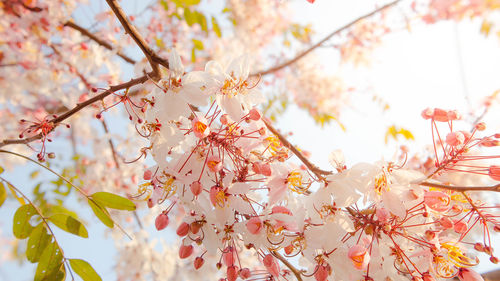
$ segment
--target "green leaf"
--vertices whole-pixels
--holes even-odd
[[[57,243],[54,241],[48,245],[43,252],[39,260],[39,263],[36,270],[34,281],[62,280],[56,278],[61,274],[59,274],[63,258],[63,254],[60,249]]]
[[[192,39],[193,45],[194,43],[194,48],[198,50],[203,50],[204,48],[203,42],[199,40],[195,39]]]
[[[2,206],[5,201],[7,197],[7,192],[3,183],[4,182],[0,182],[0,207]]]
[[[88,202],[90,206],[94,213],[101,222],[105,225],[110,228],[114,228],[114,224],[108,212],[105,207],[101,206],[90,200],[88,200]]]
[[[75,273],[79,275],[83,280],[84,281],[102,281],[101,277],[99,276],[89,263],[83,260],[79,259],[69,259],[70,264]]]
[[[31,234],[28,240],[27,246],[26,253],[27,260],[33,263],[38,262],[44,250],[49,243],[51,239],[51,235],[48,234],[46,229],[44,223],[39,223],[34,229]]]
[[[222,35],[221,30],[215,17],[212,16],[211,20],[212,24],[213,30],[219,38],[223,36]]]
[[[48,218],[48,219],[58,227],[63,230],[70,233],[84,238],[88,238],[88,233],[84,225],[79,221],[73,217],[69,215],[65,214],[55,214]]]
[[[189,8],[185,8],[184,11],[184,16],[186,23],[190,26],[192,26],[196,21],[196,16]]]
[[[91,197],[98,203],[106,207],[108,207],[114,209],[123,210],[127,210],[132,211],[136,209],[136,207],[134,203],[130,200],[121,196],[107,192],[98,192],[91,195]]]
[[[33,230],[33,226],[29,222],[32,217],[38,213],[33,206],[29,204],[20,206],[14,215],[13,222],[13,233],[16,238],[20,239],[24,239],[28,237]]]
[[[201,28],[204,32],[208,33],[208,26],[206,18],[203,14],[197,11],[194,11],[194,13],[196,17],[196,21],[200,26]]]
[[[160,5],[165,9],[163,10],[168,11],[168,5],[167,1],[163,0],[161,0],[160,3]]]

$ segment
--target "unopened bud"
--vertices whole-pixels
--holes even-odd
[[[182,222],[179,226],[176,231],[176,234],[181,237],[186,236],[188,234],[189,230],[189,224],[185,222]]]
[[[164,213],[159,214],[155,220],[155,226],[158,231],[165,229],[168,225],[169,221],[168,215]]]
[[[204,259],[201,257],[196,257],[193,264],[195,269],[197,270],[198,269],[202,267],[204,263]]]
[[[486,124],[483,122],[479,122],[481,123],[476,124],[476,127],[475,125],[476,130],[480,131],[484,131],[486,128]]]
[[[51,152],[47,154],[47,157],[50,159],[54,159],[56,156],[54,152]]]
[[[482,252],[484,251],[484,245],[481,243],[475,243],[474,245],[474,249],[477,251]]]
[[[498,264],[499,260],[498,257],[491,256],[490,259],[491,262],[495,264]]]
[[[182,259],[188,258],[193,252],[193,246],[191,245],[181,245],[179,249],[179,257]]]

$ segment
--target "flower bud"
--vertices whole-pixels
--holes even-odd
[[[233,265],[228,267],[226,272],[227,276],[227,281],[235,281],[237,279],[238,275],[238,267],[237,267]]]
[[[190,224],[190,229],[191,233],[196,234],[198,233],[202,225],[201,224],[201,223],[195,221]]]
[[[187,235],[189,231],[189,224],[185,222],[182,222],[179,226],[176,231],[176,234],[181,237],[183,237]]]
[[[196,181],[190,184],[190,189],[194,196],[198,196],[203,191],[203,187],[201,183],[198,181]]]
[[[181,245],[179,249],[179,257],[182,259],[188,258],[193,252],[193,246],[191,245],[185,246],[187,245]]]
[[[239,273],[240,278],[244,279],[243,280],[247,279],[251,276],[251,272],[250,272],[249,268],[244,268],[240,270]]]
[[[254,109],[251,109],[248,115],[250,119],[256,121],[260,119],[261,118],[261,114],[260,113],[257,109],[253,108]]]
[[[484,245],[481,243],[476,243],[475,242],[474,247],[475,250],[480,252],[484,252]]]
[[[155,225],[157,230],[159,231],[162,230],[168,226],[169,220],[168,215],[164,213],[160,213],[162,214],[158,215],[155,221]]]
[[[144,170],[143,179],[146,180],[151,180],[152,176],[152,174],[151,170],[146,170],[145,172]]]
[[[197,270],[198,269],[202,267],[204,263],[204,259],[201,257],[196,257],[193,264],[195,269]]]
[[[465,233],[467,231],[468,227],[467,223],[463,221],[458,221],[454,223],[454,231],[457,233]]]

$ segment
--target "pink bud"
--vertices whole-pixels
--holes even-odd
[[[238,275],[238,267],[237,267],[233,265],[227,268],[227,281],[235,281],[237,279]]]
[[[462,281],[484,281],[484,280],[481,276],[481,275],[471,269],[467,268],[460,268],[457,277],[458,275],[459,280]]]
[[[255,173],[264,175],[265,176],[271,176],[271,168],[269,164],[267,163],[257,162],[252,164],[252,169]]]
[[[155,224],[156,228],[158,231],[162,230],[168,226],[169,220],[168,215],[164,213],[159,214],[155,220]]]
[[[240,277],[244,280],[249,278],[251,276],[251,272],[250,272],[249,268],[245,268],[241,269],[239,273]]]
[[[463,144],[465,140],[465,136],[460,132],[450,132],[446,137],[446,143],[451,146],[457,146]]]
[[[194,267],[196,270],[202,267],[204,263],[204,259],[201,257],[196,257],[193,264],[194,264]]]
[[[317,281],[326,281],[331,272],[331,269],[329,265],[327,263],[326,267],[325,265],[317,265],[316,268],[314,276]]]
[[[143,175],[143,179],[146,180],[151,180],[152,176],[152,172],[150,170],[146,170]]]
[[[152,208],[154,205],[154,203],[152,199],[150,197],[147,201],[147,204],[148,208]]]
[[[176,234],[181,237],[186,236],[188,234],[189,230],[189,224],[185,222],[182,222],[179,226],[176,231]]]
[[[198,222],[194,222],[190,224],[190,230],[193,234],[197,234],[199,231],[202,225],[200,225],[202,224]]]
[[[489,167],[488,175],[494,180],[499,181],[500,181],[500,166],[493,165]]]
[[[479,122],[481,123],[476,124],[476,127],[475,125],[476,130],[480,131],[484,131],[486,128],[486,124],[483,122]]]
[[[383,208],[378,208],[376,209],[376,213],[377,219],[381,222],[387,222],[390,216],[390,215],[387,209]]]
[[[250,110],[249,114],[248,114],[250,119],[256,121],[260,119],[261,118],[261,114],[260,113],[257,109],[254,108]]]
[[[190,184],[190,189],[194,196],[198,196],[202,192],[203,188],[202,184],[198,181],[196,181]]]
[[[263,265],[266,267],[267,271],[275,277],[278,277],[279,275],[280,270],[279,265],[271,254],[269,254],[265,256],[263,260]]]
[[[292,215],[292,213],[288,208],[281,206],[274,206],[272,209],[272,214],[279,213],[290,215]]]
[[[458,233],[465,233],[467,231],[468,227],[467,223],[463,221],[458,221],[454,223],[454,231]]]
[[[247,228],[249,232],[255,235],[259,233],[261,233],[260,232],[262,228],[263,227],[262,222],[259,217],[251,217],[253,218],[249,219],[246,225]]]
[[[225,265],[228,266],[230,266],[234,265],[235,257],[234,249],[232,247],[228,247],[223,251],[222,258],[223,260]]]
[[[459,113],[457,113],[459,112],[455,110],[451,110],[447,112],[448,119],[451,121],[456,120],[462,119],[461,118],[461,117]]]
[[[426,120],[431,119],[433,117],[434,111],[434,110],[430,108],[427,108],[422,111],[421,116]]]
[[[439,221],[439,222],[443,228],[448,229],[449,229],[453,228],[454,224],[452,220],[450,218],[446,217],[442,217]]]
[[[435,121],[442,122],[447,122],[449,121],[448,112],[442,109],[436,108],[435,107],[433,114],[433,118]]]
[[[188,258],[193,252],[193,246],[191,245],[185,246],[187,245],[181,245],[179,249],[179,257],[182,259]]]
[[[431,276],[429,272],[426,272],[422,274],[422,280],[425,281],[436,281],[434,277],[432,275]]]

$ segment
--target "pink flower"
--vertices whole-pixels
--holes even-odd
[[[246,226],[249,232],[255,235],[259,233],[260,233],[261,230],[263,226],[262,222],[259,217],[252,217],[251,220],[250,218],[246,224]]]
[[[363,270],[365,270],[368,265],[370,260],[370,256],[366,248],[360,245],[356,245],[352,247],[351,247],[348,252],[348,258],[352,261],[354,266],[358,269]]]
[[[200,138],[204,138],[208,136],[210,132],[210,128],[208,126],[208,121],[203,117],[195,117],[192,121],[192,125],[193,131],[196,137]]]
[[[451,146],[457,146],[463,144],[465,140],[465,137],[463,133],[459,132],[450,132],[446,137],[446,143]]]
[[[433,210],[440,212],[443,212],[449,209],[451,200],[449,196],[449,195],[439,191],[430,191],[425,193],[424,198],[424,202],[427,206]]]
[[[221,169],[222,171],[222,163],[219,157],[215,156],[210,156],[207,161],[207,165],[210,171],[214,172],[215,173],[220,171]]]
[[[493,165],[489,167],[488,174],[493,180],[500,181],[500,166]]]
[[[481,275],[474,271],[470,269],[466,268],[460,268],[457,277],[458,275],[459,280],[462,281],[484,281],[484,280],[481,276]]]

